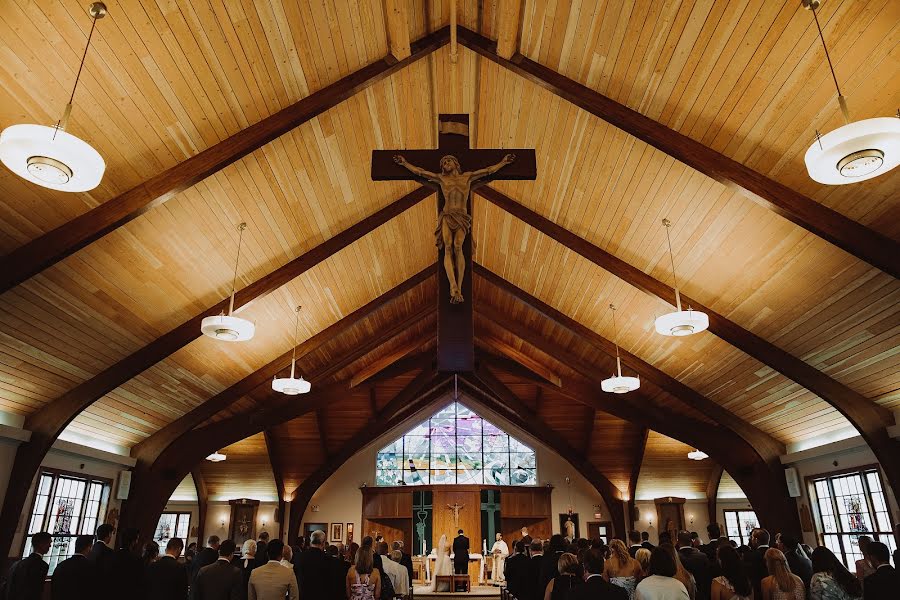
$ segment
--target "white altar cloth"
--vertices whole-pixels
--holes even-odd
[[[482,554],[469,553],[469,561],[478,560],[479,564],[478,583],[482,585],[485,581],[485,560]],[[426,576],[428,583],[432,579],[431,574],[433,570],[433,565],[437,558],[436,551],[433,549],[427,557],[426,566]],[[450,553],[451,562],[456,554]]]

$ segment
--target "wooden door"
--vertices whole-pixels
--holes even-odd
[[[612,537],[612,525],[611,521],[592,521],[587,523],[587,535],[589,540],[594,540],[601,539],[607,545]]]

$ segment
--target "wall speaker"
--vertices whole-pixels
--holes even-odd
[[[796,468],[792,467],[785,468],[785,475],[788,493],[790,497],[795,498],[802,496],[801,486]]]
[[[116,490],[116,499],[121,500],[127,500],[129,495],[132,479],[132,472],[128,470],[122,470],[119,474],[117,487]]]

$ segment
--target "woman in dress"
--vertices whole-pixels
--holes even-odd
[[[635,594],[636,600],[689,600],[688,592],[683,584],[674,577],[677,571],[676,565],[670,554],[660,547],[657,547],[652,551],[648,570],[649,576],[643,579],[637,586]]]
[[[753,600],[753,589],[749,578],[746,573],[743,561],[737,551],[730,546],[719,546],[717,554],[722,575],[712,580],[710,600]]]
[[[769,576],[761,580],[762,600],[805,600],[806,590],[802,580],[791,572],[784,554],[776,548],[769,548],[764,556]]]
[[[543,600],[564,600],[569,597],[569,593],[583,583],[580,564],[576,555],[569,553],[563,553],[558,560],[558,570],[559,574],[546,585]]]
[[[633,599],[638,578],[642,572],[641,564],[631,557],[623,542],[618,539],[613,539],[608,547],[609,557],[605,564],[603,576],[605,580],[612,584],[625,589],[629,600]]]
[[[637,560],[641,567],[641,573],[638,577],[638,581],[650,575],[648,571],[651,553],[650,549],[642,548],[635,553],[635,560]]]
[[[349,568],[345,582],[346,592],[348,600],[375,600],[381,597],[381,575],[378,569],[374,567],[374,553],[371,546],[364,545],[357,551],[356,562]]]
[[[252,539],[248,539],[243,544],[241,548],[241,558],[235,559],[232,564],[241,570],[243,582],[243,589],[247,589],[251,572],[257,566],[256,557],[257,545],[256,541]]]
[[[824,546],[820,546],[813,551],[811,556],[813,574],[810,584],[810,600],[850,600],[859,598],[863,595],[859,580],[851,574],[830,550]]]
[[[871,565],[866,557],[867,553],[866,551],[869,544],[872,540],[870,536],[863,535],[858,537],[857,541],[860,553],[864,557],[855,561],[856,575],[861,584],[863,583],[865,578],[874,573],[875,569]]]
[[[676,565],[676,571],[675,578],[683,584],[688,592],[690,600],[695,600],[697,596],[697,585],[693,574],[685,569],[675,548],[672,544],[661,544],[660,547],[664,549],[672,558]]]
[[[439,541],[437,549],[434,570],[432,574],[432,591],[441,591],[436,589],[438,576],[453,575],[453,566],[449,554],[449,550],[446,535],[442,535]],[[451,590],[442,590],[446,592]]]

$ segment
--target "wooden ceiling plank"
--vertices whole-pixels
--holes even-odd
[[[385,23],[390,52],[395,59],[400,61],[409,57],[411,53],[408,7],[408,3],[403,0],[384,0]]]
[[[406,356],[390,365],[385,366],[380,370],[366,378],[366,382],[370,385],[372,390],[375,391],[375,383],[386,381],[399,375],[407,373],[417,368],[421,368],[424,361],[428,361],[435,362],[433,348],[413,355]],[[373,408],[373,414],[377,412],[377,405],[375,402],[373,393],[373,398],[371,404]],[[351,380],[351,388],[353,384]]]
[[[498,5],[496,10],[497,40],[497,54],[504,59],[509,59],[518,52],[519,30],[521,26],[521,16],[522,0],[498,0]]]
[[[326,411],[328,407],[320,407],[316,412],[316,421],[319,438],[322,450],[326,460],[330,457],[330,453],[328,441],[327,416]]]
[[[877,404],[803,361],[687,296],[682,295],[682,303],[708,314],[710,323],[709,331],[743,352],[811,391],[837,409],[862,435],[882,465],[892,489],[900,489],[900,441],[890,438],[886,428],[894,424],[893,414],[888,409]],[[476,193],[558,242],[641,291],[669,302],[674,298],[674,290],[669,286],[554,223],[491,187],[478,188]]]
[[[900,279],[900,265],[896,259],[900,252],[899,243],[723,155],[718,152],[538,63],[518,53],[508,60],[497,54],[495,42],[461,26],[458,33],[460,43],[474,51],[676,159],[728,188],[746,197],[856,257],[895,277]]]
[[[404,358],[408,358],[409,354],[420,347],[417,339],[403,345],[397,349],[374,361],[369,365],[363,368],[352,376],[350,384],[351,388],[355,387],[381,373],[386,369],[400,363]]]
[[[0,293],[4,292],[104,236],[247,155],[339,104],[350,97],[436,50],[449,41],[449,28],[443,28],[413,43],[402,61],[389,56],[366,66],[250,126],[110,200],[20,247],[0,259]]]
[[[501,370],[507,373],[533,382],[550,384],[561,388],[561,381],[558,376],[552,381],[546,378],[518,362],[508,358],[497,355],[488,351],[478,350],[476,354],[476,360],[492,368]]]
[[[501,340],[493,336],[487,335],[480,335],[476,340],[477,343],[481,343],[502,354],[509,359],[522,365],[522,367],[537,374],[540,378],[550,382],[557,387],[561,387],[562,383],[561,377],[550,368],[513,348]]]

